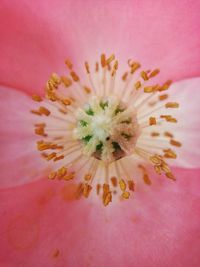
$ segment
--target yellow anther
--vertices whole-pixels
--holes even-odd
[[[72,180],[74,178],[75,174],[76,173],[72,172],[68,174],[63,177],[63,179],[69,181],[67,180]]]
[[[32,99],[37,102],[41,102],[42,101],[42,97],[38,95],[32,95]]]
[[[130,191],[134,191],[135,189],[135,185],[133,181],[132,180],[128,180],[128,187]]]
[[[115,177],[111,177],[111,181],[113,186],[116,187],[117,185],[117,178]]]
[[[96,186],[96,191],[97,195],[99,195],[101,187],[100,183],[99,185],[98,183]]]
[[[105,183],[103,185],[103,190],[104,194],[108,193],[110,189],[109,190],[109,185]]]
[[[125,81],[126,81],[128,74],[128,72],[125,72],[122,76],[122,80]]]
[[[31,110],[30,112],[35,115],[37,115],[41,116],[42,115],[39,111],[35,110]]]
[[[164,118],[167,122],[177,123],[177,119],[172,117],[171,115],[161,115],[160,118]]]
[[[119,185],[121,190],[124,191],[126,190],[126,184],[124,180],[122,179],[119,180]]]
[[[35,134],[45,136],[47,136],[47,134],[45,134],[44,126],[37,126],[35,129]]]
[[[70,60],[68,58],[65,62],[66,66],[71,70],[72,70],[73,66]]]
[[[43,151],[49,149],[50,147],[50,145],[45,143],[41,143],[37,142],[37,148],[39,151]]]
[[[46,91],[50,92],[48,91],[52,92],[56,89],[58,88],[58,84],[54,82],[54,81],[50,79],[46,84]]]
[[[71,79],[65,76],[61,76],[61,79],[62,83],[66,86],[64,87],[68,87],[72,85],[72,83]]]
[[[159,98],[160,101],[166,100],[169,96],[168,94],[162,94],[164,95],[160,95]]]
[[[173,159],[177,158],[177,156],[175,152],[173,150],[169,149],[165,149],[164,152],[164,157],[167,158],[173,158]]]
[[[155,91],[155,86],[147,86],[145,87],[144,88],[144,92],[147,93],[151,93]]]
[[[92,175],[88,173],[88,175],[87,173],[84,177],[84,179],[87,181],[91,180],[92,176]]]
[[[156,132],[152,132],[151,135],[153,137],[161,136],[160,135],[160,133]]]
[[[170,144],[177,147],[181,147],[182,145],[180,142],[173,139],[171,139],[170,142]]]
[[[140,63],[136,62],[135,62],[131,65],[131,69],[130,73],[133,74],[137,71],[135,70],[137,70],[141,67]]]
[[[148,175],[148,174],[145,173],[143,176],[143,181],[146,183],[144,184],[151,185],[151,181]]]
[[[107,66],[108,65],[115,59],[115,55],[113,53],[106,61]]]
[[[69,104],[70,106],[72,101],[68,98],[64,98],[66,99],[61,99],[61,101],[64,105],[68,106]]]
[[[127,199],[129,199],[130,195],[131,194],[127,191],[126,191],[122,193],[122,198]]]
[[[168,132],[164,132],[164,136],[171,138],[173,138],[174,137],[172,133]]]
[[[66,110],[59,108],[58,111],[65,115],[68,113]]]
[[[112,193],[111,192],[107,192],[103,198],[103,202],[104,206],[107,206],[112,200]]]
[[[172,117],[167,119],[168,122],[177,123],[177,119]]]
[[[135,89],[137,90],[142,87],[140,86],[142,85],[140,81],[137,81],[134,86],[135,86]]]
[[[48,178],[52,180],[56,178],[57,173],[55,171],[51,172],[48,176]]]
[[[154,164],[161,164],[162,162],[162,160],[159,156],[155,155],[150,157],[149,156],[150,161]]]
[[[159,74],[160,70],[158,69],[153,70],[149,75],[149,79],[150,78],[154,77]]]
[[[57,99],[58,101],[58,98],[55,93],[56,92],[48,91],[46,93],[46,98],[47,98],[52,101],[55,102]]]
[[[49,161],[54,158],[55,158],[57,154],[54,152],[53,152],[46,157],[47,161]]]
[[[165,104],[165,107],[168,108],[178,108],[179,106],[180,105],[176,102],[169,102]]]
[[[155,125],[156,125],[156,118],[154,117],[150,117],[149,120],[149,124],[150,126]]]
[[[114,76],[115,75],[118,68],[118,61],[115,61],[111,75],[112,76]]]
[[[84,184],[83,191],[83,196],[87,198],[89,195],[92,189],[92,186],[88,184]]]
[[[55,162],[64,158],[64,155],[61,155],[55,158],[54,159]]]
[[[60,178],[66,175],[67,173],[67,168],[65,167],[60,167],[62,168],[58,169],[57,174],[59,178]]]
[[[144,81],[147,81],[149,79],[148,76],[147,72],[143,71],[142,70],[141,74],[140,74]]]
[[[167,81],[157,90],[162,91],[168,90],[168,89],[170,86],[172,82],[173,81],[169,80]]]
[[[106,65],[106,58],[105,54],[102,54],[101,57],[101,66],[104,68]]]
[[[90,92],[91,94],[91,89],[89,87],[85,86],[84,87],[85,92],[89,94]]]
[[[90,71],[88,62],[85,62],[86,73],[87,72],[89,75]]]
[[[168,173],[165,173],[166,177],[175,181],[176,179],[174,175],[170,172],[166,172]]]
[[[163,161],[161,165],[160,166],[163,172],[164,171],[166,173],[172,172],[171,171],[171,170],[167,163]]]
[[[54,72],[51,76],[52,81],[56,84],[59,85],[61,81],[61,78],[55,73]]]
[[[154,169],[156,173],[160,175],[162,172],[161,166],[159,165],[154,165]]]
[[[78,82],[80,79],[78,75],[73,71],[71,71],[70,74],[72,78],[75,82]]]
[[[43,136],[47,136],[45,133],[44,127],[39,127],[35,129],[35,134]]]
[[[39,112],[44,115],[47,116],[51,115],[50,114],[50,111],[46,108],[42,106],[40,107],[39,108]]]

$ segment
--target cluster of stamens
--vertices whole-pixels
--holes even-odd
[[[128,69],[120,79],[117,75],[118,63],[113,54],[108,58],[102,53],[100,62],[96,62],[94,68],[91,69],[89,63],[85,61],[85,68],[89,86],[82,83],[72,64],[69,60],[65,62],[69,72],[69,76],[59,76],[53,73],[46,85],[44,98],[34,94],[32,98],[36,101],[36,108],[30,112],[38,116],[35,125],[35,132],[41,139],[37,141],[37,148],[45,160],[52,162],[52,171],[49,175],[49,179],[69,180],[76,179],[79,184],[77,191],[77,196],[82,195],[88,197],[95,186],[97,195],[102,199],[103,204],[107,206],[112,200],[114,196],[120,196],[120,199],[128,199],[135,189],[137,177],[132,177],[134,169],[130,172],[127,167],[128,161],[133,163],[141,174],[143,182],[148,185],[152,185],[148,172],[149,162],[159,176],[163,172],[168,179],[176,180],[166,160],[170,159],[176,159],[177,155],[172,147],[180,147],[181,143],[174,139],[174,135],[168,131],[163,131],[162,124],[171,123],[177,123],[177,119],[173,117],[170,113],[157,115],[157,112],[163,108],[167,110],[178,108],[179,103],[168,101],[169,96],[166,92],[172,84],[170,80],[161,85],[148,83],[159,73],[159,69],[140,71],[140,64],[128,59]]]

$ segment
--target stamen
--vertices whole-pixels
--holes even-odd
[[[179,106],[180,105],[176,102],[169,102],[165,104],[165,107],[168,108],[178,108]]]
[[[170,142],[170,144],[174,146],[181,147],[182,144],[179,142],[173,139],[171,139]]]
[[[153,70],[149,75],[149,78],[152,78],[158,75],[160,71],[159,69],[157,69]]]
[[[78,75],[73,71],[71,71],[70,74],[72,78],[75,82],[78,82],[80,79]]]
[[[156,125],[156,118],[154,117],[150,117],[149,120],[149,125]]]
[[[166,137],[173,138],[174,137],[172,133],[168,132],[164,132],[164,134]]]
[[[65,62],[66,66],[71,70],[72,70],[73,66],[70,60],[68,58]]]
[[[42,100],[41,96],[37,95],[33,95],[32,98],[33,100],[37,102],[41,102]]]
[[[40,109],[39,110],[40,114],[47,116],[51,115],[50,114],[50,111],[46,108],[42,106],[38,108]]]
[[[152,183],[147,173],[146,172],[143,176],[143,181],[144,179],[145,184],[149,185],[153,184]]]
[[[141,63],[128,59],[128,69],[123,72],[117,80],[119,63],[114,54],[107,56],[102,53],[99,64],[97,60],[92,68],[86,60],[84,64],[89,84],[82,84],[80,75],[74,70],[72,63],[68,58],[65,62],[70,76],[62,76],[52,73],[45,87],[45,98],[35,94],[31,97],[35,102],[36,108],[30,112],[38,116],[38,122],[34,122],[34,132],[40,139],[36,142],[36,146],[42,158],[46,160],[51,166],[52,171],[48,175],[49,180],[56,180],[68,181],[73,179],[78,181],[77,199],[82,195],[87,198],[94,192],[101,200],[104,206],[108,205],[118,197],[121,200],[130,199],[130,193],[135,191],[135,182],[132,176],[135,170],[134,163],[140,158],[144,163],[137,166],[141,172],[143,181],[147,186],[152,184],[154,178],[150,179],[148,171],[150,164],[157,175],[163,174],[170,180],[176,180],[167,162],[168,159],[177,159],[177,153],[168,147],[173,146],[177,148],[183,146],[180,142],[174,139],[174,132],[163,130],[167,123],[178,123],[177,119],[168,114],[157,114],[162,109],[179,108],[179,104],[175,102],[164,102],[170,96],[164,92],[169,89],[172,82],[168,80],[163,84],[151,84],[152,79],[161,72],[157,67],[153,70],[140,70]],[[127,166],[133,163],[133,171],[127,171]],[[154,131],[148,128],[153,126]],[[60,165],[56,170],[55,165]]]
[[[160,101],[166,100],[169,96],[168,94],[162,94],[164,95],[160,95],[159,98]]]

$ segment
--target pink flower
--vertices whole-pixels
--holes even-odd
[[[186,266],[197,267],[200,263],[199,250],[200,242],[199,223],[200,219],[199,174],[199,106],[200,40],[198,34],[200,24],[199,11],[199,1],[158,1],[154,2],[144,1],[88,1],[36,1],[13,1],[2,1],[0,5],[1,59],[1,103],[0,107],[1,139],[1,184],[0,205],[1,217],[0,266],[25,266],[32,267],[71,266],[75,267],[98,266],[133,267],[137,266],[182,267]],[[80,67],[86,59],[93,64],[103,50],[108,56],[114,52],[119,59],[119,65],[131,57],[141,62],[144,69],[160,67],[161,71],[157,80],[161,85],[170,77],[175,82],[171,87],[173,101],[180,103],[181,109],[176,112],[178,123],[174,131],[175,138],[184,145],[177,153],[178,155],[172,170],[177,178],[176,182],[150,173],[152,183],[150,187],[138,181],[132,198],[125,201],[114,201],[105,208],[93,195],[88,199],[74,200],[78,184],[68,181],[50,181],[46,178],[52,168],[52,164],[47,165],[40,157],[35,144],[38,139],[33,133],[34,116],[29,112],[33,107],[33,102],[30,98],[30,94],[36,93],[42,96],[44,84],[54,70],[62,76],[66,71],[63,67],[64,58],[70,58],[81,78],[85,77]],[[132,173],[132,167],[127,170]]]

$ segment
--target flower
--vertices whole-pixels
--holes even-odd
[[[1,185],[7,188],[1,190],[1,263],[5,266],[114,266],[198,266],[200,261],[198,256],[199,238],[199,201],[198,182],[199,171],[191,168],[199,167],[199,151],[195,148],[199,146],[198,129],[199,70],[198,7],[199,3],[190,2],[180,3],[176,0],[171,4],[158,1],[154,6],[146,1],[110,1],[106,2],[78,1],[74,3],[70,1],[41,3],[36,1],[29,3],[12,1],[12,3],[1,3],[3,13],[1,17],[3,22],[0,27],[3,38],[1,45],[2,56],[1,73],[1,146],[4,155],[1,159]],[[30,94],[36,91],[41,94],[44,81],[48,79],[48,72],[63,72],[61,65],[64,58],[70,57],[83,78],[82,72],[78,68],[85,59],[92,62],[104,48],[107,56],[114,52],[119,56],[119,63],[130,57],[139,59],[145,68],[159,66],[164,73],[160,75],[159,83],[163,83],[169,77],[176,81],[172,87],[174,94],[173,101],[178,102],[182,108],[177,117],[181,126],[175,133],[177,138],[183,145],[176,163],[180,167],[173,170],[178,179],[174,184],[167,180],[153,177],[151,188],[139,183],[133,198],[127,201],[115,202],[105,208],[94,199],[74,201],[74,196],[77,186],[73,182],[57,181],[50,181],[45,178],[51,167],[44,164],[34,147],[36,139],[32,133],[34,120],[29,111],[32,107],[32,101],[23,91]],[[190,35],[190,42],[185,38]],[[43,177],[35,182],[30,182]]]

